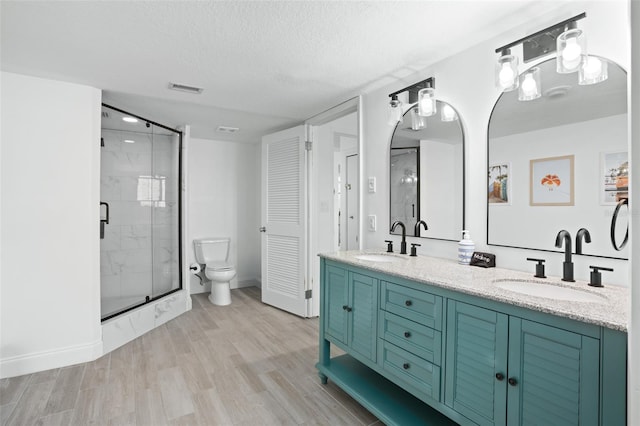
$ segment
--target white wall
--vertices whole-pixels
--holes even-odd
[[[231,289],[248,284],[247,281],[260,280],[260,235],[258,230],[260,225],[260,177],[259,144],[244,144],[191,138],[188,143],[188,162],[187,166],[188,182],[188,224],[186,254],[188,265],[195,261],[193,240],[197,238],[218,236],[231,238],[229,261],[236,265],[237,276],[231,283]],[[206,281],[202,287],[198,278],[192,275],[189,282],[191,294],[210,291],[210,282]],[[204,271],[200,275],[204,277]]]
[[[99,241],[100,141],[100,91],[94,88],[2,72],[1,79],[2,173],[1,302],[0,377],[9,377],[91,360],[102,354],[100,319]]]
[[[494,66],[497,56],[494,49],[553,24],[585,11],[588,17],[580,21],[580,27],[587,32],[589,52],[606,57],[618,63],[625,69],[629,69],[628,22],[626,2],[577,2],[558,4],[558,9],[541,17],[532,17],[527,27],[519,27],[428,67],[402,80],[371,92],[364,96],[365,171],[363,176],[376,176],[379,190],[374,194],[364,193],[364,210],[361,217],[376,213],[380,224],[388,223],[389,215],[388,196],[389,186],[389,143],[393,128],[387,124],[388,94],[432,75],[436,78],[436,95],[438,99],[450,103],[459,113],[465,133],[466,153],[466,226],[475,240],[477,249],[496,253],[498,266],[525,271],[533,271],[533,265],[525,259],[535,253],[533,251],[486,246],[486,186],[487,166],[486,162],[487,128],[492,109],[500,93],[494,86]],[[407,240],[422,243],[418,253],[455,259],[457,254],[457,244],[453,242],[407,238]],[[605,259],[598,259],[598,264],[612,267],[616,270],[605,277],[606,282],[628,285],[628,262]],[[386,227],[379,227],[376,232],[364,231],[364,248],[384,248],[384,239],[390,239]],[[562,274],[562,253],[543,253],[547,260],[547,274],[558,276]],[[589,266],[594,258],[575,256],[575,275],[577,279],[589,280]],[[531,63],[521,66],[521,70],[530,67]],[[399,237],[393,236],[394,241],[399,241]]]

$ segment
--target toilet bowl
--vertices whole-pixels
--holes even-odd
[[[230,238],[204,238],[194,240],[194,248],[196,256],[196,260],[200,263],[205,265],[204,271],[206,276],[211,282],[211,292],[208,298],[211,303],[220,306],[228,305],[231,303],[230,290],[230,282],[236,275],[235,266],[227,262],[230,242]]]

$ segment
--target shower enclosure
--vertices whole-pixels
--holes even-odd
[[[180,216],[180,157],[182,136],[180,132],[110,106],[103,103],[102,110],[101,143],[100,263],[101,285],[101,317],[103,321],[181,289]]]

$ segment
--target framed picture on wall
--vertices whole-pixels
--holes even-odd
[[[574,206],[574,155],[568,155],[566,156],[553,157],[530,160],[530,206]]]
[[[616,152],[601,152],[600,195],[600,205],[615,205],[623,199],[628,199],[628,176],[629,170],[628,155],[628,151],[620,151]]]
[[[503,162],[489,166],[488,174],[489,178],[488,183],[488,202],[493,205],[511,205],[511,164],[507,162]]]

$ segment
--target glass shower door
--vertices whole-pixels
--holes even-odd
[[[180,135],[181,134],[103,105],[101,156],[101,202],[108,204],[109,216],[101,241],[101,303],[103,320],[114,316],[181,288],[179,269],[179,158]],[[106,207],[102,207],[101,215],[106,215]]]

